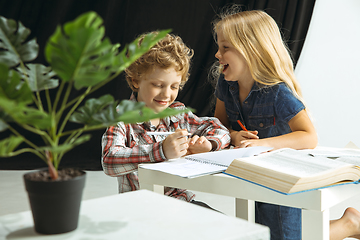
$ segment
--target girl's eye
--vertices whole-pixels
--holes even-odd
[[[179,88],[178,86],[172,86],[171,88],[175,90]]]

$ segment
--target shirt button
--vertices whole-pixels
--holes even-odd
[[[246,104],[249,102],[247,101],[243,102]]]
[[[259,126],[262,127],[265,125],[262,123],[260,123]]]
[[[235,87],[231,86],[230,89],[232,91],[236,90],[235,89]]]

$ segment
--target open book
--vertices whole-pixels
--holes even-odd
[[[244,158],[257,155],[263,152],[271,151],[271,148],[265,147],[251,147],[247,148],[227,149],[219,151],[196,154],[188,155],[183,158],[171,159],[171,160],[158,163],[146,164],[142,164],[138,166],[141,168],[156,170],[179,176],[187,178],[192,178],[210,174],[222,172],[226,170],[232,161],[236,158]]]
[[[351,149],[347,150],[341,149],[334,151],[327,149],[304,150],[282,149],[272,152],[261,154],[260,156],[244,158],[238,158],[233,161],[227,169],[225,173],[266,187],[282,193],[289,194],[314,189],[326,187],[336,184],[341,184],[360,181],[360,150]]]

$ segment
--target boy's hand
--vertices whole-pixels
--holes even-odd
[[[258,135],[257,137],[258,131],[234,131],[232,132],[231,133],[231,143],[236,147],[244,147],[244,145],[240,144],[243,142],[241,141],[252,139],[259,139]]]
[[[188,134],[187,130],[183,130],[179,129],[172,134],[165,138],[163,142],[163,151],[167,159],[171,159],[180,157],[185,155],[189,146],[187,138]]]
[[[210,141],[203,136],[199,137],[198,135],[194,135],[193,137],[189,139],[189,146],[187,151],[187,155],[199,153],[208,152],[212,149],[212,145]]]

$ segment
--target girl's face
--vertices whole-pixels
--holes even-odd
[[[146,106],[152,109],[157,113],[164,110],[175,101],[176,97],[177,97],[181,81],[181,73],[177,72],[173,67],[166,69],[156,67],[152,73],[145,75],[143,79],[137,80],[133,80],[134,87],[138,89],[138,101],[145,102]]]
[[[249,68],[245,59],[242,54],[237,51],[232,44],[229,43],[224,37],[220,30],[217,35],[218,50],[215,56],[219,61],[219,62],[223,67],[222,72],[224,75],[225,80],[230,81],[238,81],[242,79],[246,79],[251,78],[251,74]]]

